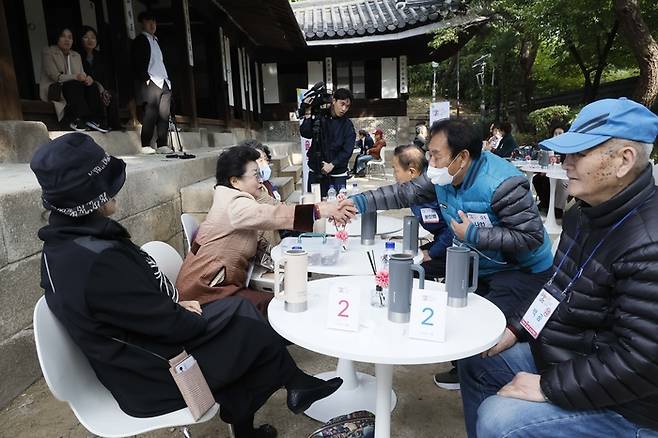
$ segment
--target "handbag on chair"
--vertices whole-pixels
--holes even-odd
[[[199,420],[204,414],[214,406],[215,400],[206,380],[196,360],[184,350],[172,359],[168,360],[159,355],[141,347],[113,337],[113,340],[138,349],[142,351],[158,358],[168,363],[170,367],[169,370],[179,390],[195,421]]]
[[[47,97],[49,101],[61,101],[62,99],[62,90],[63,86],[61,82],[55,82],[49,85]]]

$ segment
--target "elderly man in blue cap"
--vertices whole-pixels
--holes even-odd
[[[564,217],[560,244],[553,263],[553,274],[540,293],[515,313],[499,343],[480,357],[473,357],[460,362],[459,372],[468,437],[596,437],[609,436],[658,437],[658,213],[658,198],[649,158],[658,130],[658,117],[642,105],[624,98],[600,100],[584,107],[567,133],[544,141],[542,145],[568,156],[563,165],[569,178],[569,193],[579,201]]]

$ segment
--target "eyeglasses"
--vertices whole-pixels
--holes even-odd
[[[257,169],[252,173],[250,174],[249,172],[241,176],[243,177],[240,178],[244,178],[246,179],[251,178],[255,178],[259,180],[260,182],[262,179],[262,177],[259,169]]]

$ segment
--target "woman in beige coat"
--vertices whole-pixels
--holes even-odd
[[[201,225],[186,257],[176,283],[182,300],[196,300],[203,304],[233,295],[243,296],[255,304],[262,313],[266,314],[268,303],[274,296],[270,293],[251,290],[246,287],[247,273],[251,258],[256,254],[259,230],[291,229],[301,231],[312,231],[314,219],[333,217],[338,223],[344,223],[354,216],[356,210],[351,205],[322,203],[311,205],[273,205],[258,203],[255,199],[261,191],[262,182],[257,162],[260,155],[258,151],[248,146],[236,146],[223,152],[217,160],[216,183],[213,204],[205,220]]]
[[[71,121],[70,126],[73,130],[83,131],[89,128],[103,132],[108,130],[101,129],[99,121],[103,118],[103,108],[99,91],[92,77],[84,72],[80,55],[71,49],[73,42],[73,34],[68,28],[64,28],[58,34],[56,44],[45,48],[42,53],[41,79],[39,84],[41,101],[50,101],[54,104],[57,117],[60,122],[65,118]],[[61,84],[61,90],[56,94],[58,84]]]

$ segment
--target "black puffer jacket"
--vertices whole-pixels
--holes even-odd
[[[551,402],[568,409],[611,408],[633,422],[658,430],[658,213],[658,199],[650,165],[646,170],[628,187],[610,200],[596,207],[580,204],[565,215],[561,240],[554,262],[555,267],[565,258],[562,267],[547,290],[558,297],[599,242],[604,241],[572,288],[532,345],[533,354],[541,375],[541,388]],[[527,335],[517,322],[526,310],[526,305],[510,323],[511,329],[523,337]],[[608,230],[636,207],[638,211],[631,215],[605,239]]]

